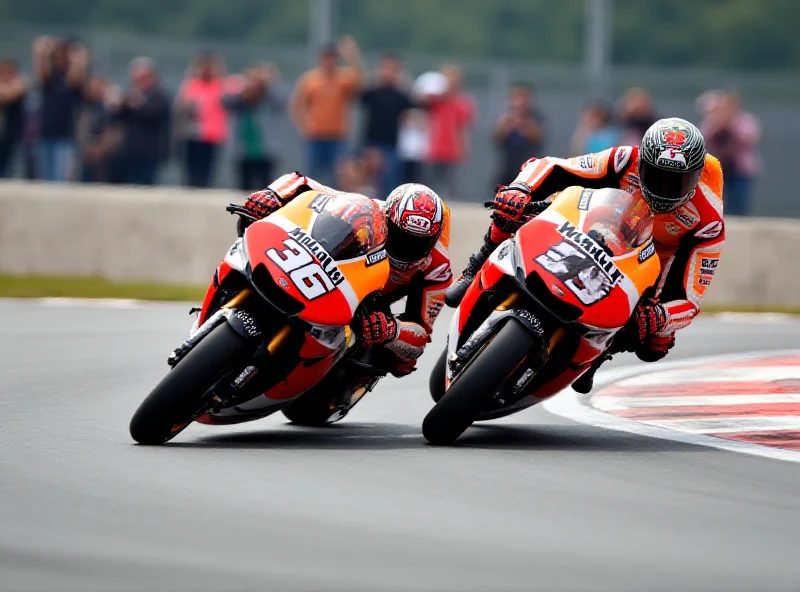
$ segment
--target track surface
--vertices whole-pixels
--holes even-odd
[[[165,355],[184,338],[189,322],[184,306],[154,305],[129,310],[45,307],[34,303],[0,301],[0,590],[232,590],[559,590],[800,590],[800,465],[653,439],[575,424],[535,409],[470,430],[457,448],[426,447],[419,431],[429,405],[427,373],[441,346],[446,317],[419,371],[402,382],[389,378],[342,423],[324,430],[288,427],[281,416],[234,428],[192,427],[166,448],[135,447],[126,429],[135,407],[166,370]],[[757,349],[798,347],[799,324],[724,323],[701,319],[681,335],[672,358]]]

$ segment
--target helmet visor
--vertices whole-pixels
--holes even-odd
[[[653,210],[658,213],[663,213],[671,211],[682,205],[691,198],[701,175],[702,170],[688,171],[676,171],[659,168],[642,160],[639,164],[639,175],[643,192]]]
[[[439,233],[431,236],[421,236],[412,234],[402,229],[390,220],[388,223],[388,235],[385,246],[387,253],[390,258],[403,263],[413,263],[422,260],[428,256],[438,241]]]

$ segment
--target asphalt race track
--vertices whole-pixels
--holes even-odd
[[[800,465],[578,425],[537,409],[471,429],[454,449],[425,446],[419,424],[431,404],[427,391],[428,372],[441,346],[446,317],[419,371],[401,382],[390,377],[341,423],[328,429],[304,429],[288,426],[281,416],[233,428],[191,427],[167,447],[136,447],[126,432],[131,413],[166,370],[166,356],[184,337],[190,322],[185,305],[146,305],[138,308],[62,307],[2,300],[0,316],[0,591],[291,590],[395,591],[462,590],[630,591],[675,590],[800,591]],[[800,323],[722,322],[710,316],[682,333],[671,359],[718,353],[791,348],[800,345]]]

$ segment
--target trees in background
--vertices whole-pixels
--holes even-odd
[[[582,59],[584,0],[401,0],[336,0],[336,30],[354,35],[367,50],[393,49],[397,51],[574,63]],[[615,0],[613,63],[684,67],[695,66],[783,71],[800,69],[800,36],[793,30],[800,14],[799,0]],[[309,0],[45,0],[0,0],[0,21],[52,24],[73,23],[81,28],[92,27],[168,37],[199,37],[273,44],[303,45],[308,37]]]

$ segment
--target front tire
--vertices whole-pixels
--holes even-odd
[[[200,341],[160,382],[143,401],[132,417],[129,428],[130,434],[135,441],[144,445],[157,445],[165,443],[186,428],[208,402],[205,395],[226,373],[231,371],[237,363],[242,363],[251,352],[253,345],[233,330],[226,322],[222,322]]]
[[[497,391],[522,363],[538,340],[532,333],[518,321],[511,317],[491,341],[484,347],[455,378],[444,395],[429,412],[423,422],[422,429],[424,437],[433,445],[448,445],[453,443],[475,420]]]

